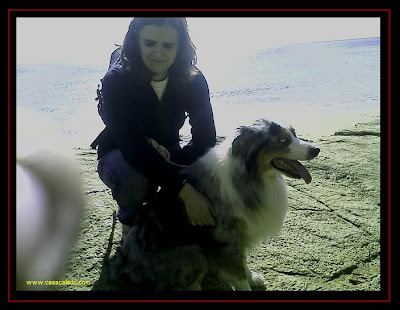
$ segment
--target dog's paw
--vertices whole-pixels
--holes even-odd
[[[263,275],[259,273],[252,271],[250,271],[249,278],[248,280],[251,287],[264,287],[265,285],[265,279]]]
[[[251,286],[250,286],[248,281],[247,280],[244,280],[240,281],[234,282],[233,287],[234,285],[235,291],[252,291]]]

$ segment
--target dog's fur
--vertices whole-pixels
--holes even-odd
[[[264,281],[263,277],[250,271],[246,263],[246,253],[260,241],[277,233],[282,227],[287,207],[287,192],[282,173],[290,177],[303,178],[307,183],[311,182],[311,177],[305,168],[296,160],[310,160],[318,155],[319,149],[307,142],[296,137],[293,127],[285,127],[265,119],[257,120],[252,126],[243,126],[238,129],[236,136],[224,152],[224,143],[211,149],[194,163],[183,171],[188,181],[211,200],[215,213],[217,223],[216,227],[192,227],[186,219],[184,209],[180,200],[161,193],[153,200],[139,209],[133,228],[127,236],[112,262],[112,274],[114,279],[125,278],[132,289],[149,290],[201,290],[201,281],[210,264],[214,265],[221,276],[234,286],[235,290],[251,290],[252,286],[262,285]]]

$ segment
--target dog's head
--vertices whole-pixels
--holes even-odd
[[[307,184],[311,182],[311,175],[303,165],[297,160],[310,160],[316,157],[321,150],[308,142],[297,137],[293,128],[280,125],[274,122],[264,119],[259,119],[251,126],[243,126],[238,128],[237,135],[232,144],[232,155],[239,157],[244,161],[248,174],[252,176],[259,175],[269,172],[273,173],[278,172],[282,173],[289,177],[300,179],[302,178]]]

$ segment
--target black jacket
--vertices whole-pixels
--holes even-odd
[[[98,145],[98,155],[99,159],[110,150],[118,148],[129,163],[153,182],[174,193],[178,193],[182,187],[183,177],[180,173],[180,168],[168,162],[152,147],[146,142],[145,137],[151,138],[167,148],[171,154],[171,161],[180,164],[190,164],[216,143],[216,135],[212,109],[210,102],[207,82],[201,72],[187,80],[170,78],[160,102],[150,83],[144,83],[134,74],[123,69],[119,63],[112,65],[102,81],[102,92],[103,100],[98,110],[106,127],[91,145],[95,149]],[[192,139],[182,150],[179,146],[179,131],[188,115],[191,128]]]

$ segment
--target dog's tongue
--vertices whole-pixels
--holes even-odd
[[[309,184],[312,180],[312,178],[310,174],[306,168],[298,161],[292,160],[288,160],[292,166],[292,167],[296,169],[297,172],[306,183]]]

